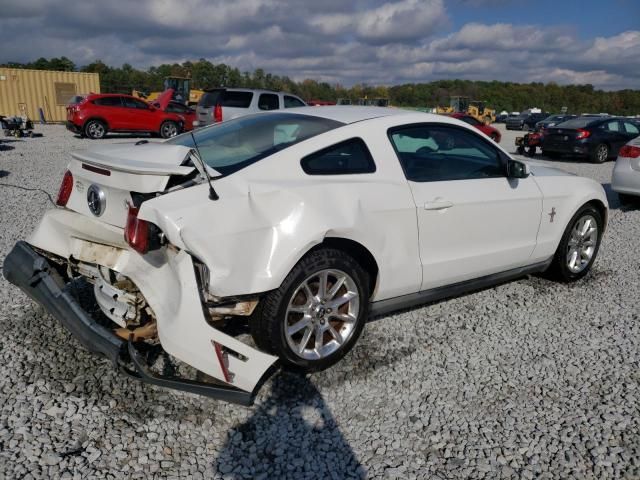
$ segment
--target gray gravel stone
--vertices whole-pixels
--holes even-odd
[[[606,186],[611,206],[609,224],[594,271],[578,284],[562,285],[535,276],[370,322],[354,351],[331,370],[306,377],[281,372],[265,385],[254,408],[247,409],[132,382],[113,370],[106,361],[88,353],[40,307],[0,277],[0,478],[244,478],[640,478],[640,327],[637,304],[640,293],[640,261],[632,248],[640,237],[640,207],[622,207],[609,187],[612,163],[597,165],[565,161],[547,163],[598,180]],[[0,179],[0,263],[15,241],[26,238],[50,204],[45,194],[1,185],[16,185],[55,195],[71,151],[99,143],[122,142],[120,136],[97,142],[77,138],[58,126],[37,126],[45,137],[10,141],[0,146],[0,169],[10,173]],[[514,132],[504,133],[503,144],[513,151]],[[79,446],[77,454],[61,456]]]

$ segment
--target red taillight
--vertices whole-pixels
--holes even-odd
[[[582,129],[578,129],[577,132],[578,132],[576,138],[578,140],[586,138],[590,136],[591,132],[587,130]]]
[[[139,208],[129,205],[128,209],[127,220],[125,225],[124,236],[125,240],[133,249],[142,254],[146,253],[149,249],[149,223],[137,218]]]
[[[222,107],[220,104],[216,104],[213,112],[214,122],[218,123],[223,121]]]
[[[625,145],[620,149],[619,154],[620,157],[631,158],[639,158],[640,156],[640,147],[631,145]]]
[[[73,177],[70,171],[66,170],[64,174],[62,182],[59,189],[58,196],[55,204],[62,207],[66,206],[71,194],[73,187]]]

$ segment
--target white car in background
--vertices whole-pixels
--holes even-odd
[[[607,200],[601,185],[592,180],[513,160],[503,149],[465,122],[443,116],[385,108],[341,107],[303,108],[247,116],[188,133],[162,143],[103,145],[74,155],[62,182],[57,208],[47,212],[29,239],[18,243],[4,262],[4,276],[40,303],[91,350],[102,353],[130,375],[144,381],[248,405],[278,360],[285,366],[308,371],[324,370],[342,358],[355,345],[368,317],[480,288],[530,273],[549,271],[562,281],[575,281],[587,274],[596,257],[607,220]],[[149,351],[181,360],[218,380],[218,385],[154,374]],[[64,286],[71,281],[90,284],[101,315],[89,315]],[[233,334],[243,324],[248,325],[256,346],[241,341]]]
[[[629,142],[620,149],[613,172],[611,184],[613,190],[619,194],[620,199],[622,204],[631,203],[635,200],[640,200],[640,136]]]

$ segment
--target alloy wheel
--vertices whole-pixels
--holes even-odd
[[[598,226],[595,218],[591,214],[586,214],[578,219],[573,228],[567,245],[566,260],[568,269],[573,273],[580,273],[588,266],[594,255],[598,238]]]
[[[350,275],[337,269],[324,269],[306,278],[294,291],[288,304],[284,320],[284,332],[288,346],[297,356],[307,360],[317,360],[325,358],[341,348],[353,334],[360,311],[360,300],[356,283]]]

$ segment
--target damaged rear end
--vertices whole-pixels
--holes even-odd
[[[18,242],[3,264],[5,278],[19,287],[51,313],[89,350],[103,355],[129,375],[145,382],[192,392],[240,404],[251,404],[255,394],[274,366],[276,357],[261,352],[241,341],[226,330],[227,324],[236,324],[253,313],[258,297],[218,298],[209,293],[209,268],[185,249],[180,240],[180,226],[173,222],[163,222],[163,228],[138,216],[146,201],[201,183],[202,179],[191,161],[191,148],[179,145],[139,142],[134,146],[128,144],[104,146],[87,152],[74,154],[61,186],[57,202],[59,208],[48,211],[27,242]],[[196,369],[195,375],[168,375],[159,373],[151,360],[159,357],[176,358]],[[89,314],[72,293],[70,285],[83,284],[94,300],[96,313]],[[213,378],[214,382],[197,381],[202,373]]]

